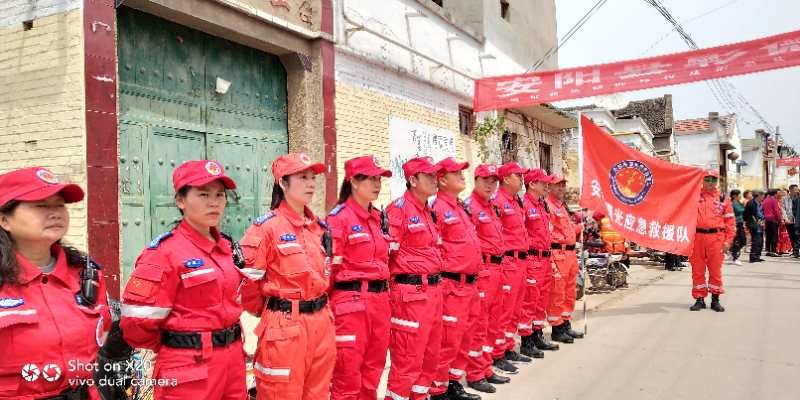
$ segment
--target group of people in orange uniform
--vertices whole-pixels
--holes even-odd
[[[388,352],[391,362],[385,399],[480,399],[463,388],[461,381],[479,392],[492,393],[518,371],[517,366],[545,356],[543,350],[559,350],[542,332],[549,323],[553,342],[570,343],[584,335],[571,328],[577,270],[576,241],[581,231],[564,202],[565,178],[537,169],[526,169],[515,163],[476,166],[472,193],[465,195],[467,163],[448,158],[435,163],[428,157],[412,158],[402,165],[407,191],[384,209],[375,208],[384,178],[392,176],[371,155],[347,160],[338,205],[323,219],[309,210],[316,188],[315,176],[326,169],[302,153],[291,153],[274,160],[271,210],[255,220],[238,244],[218,229],[227,203],[227,191],[237,187],[220,164],[211,160],[188,161],[173,171],[175,202],[183,218],[173,229],[154,238],[141,253],[122,295],[121,312],[109,310],[101,269],[82,253],[61,243],[70,221],[64,204],[81,201],[83,192],[78,185],[61,183],[50,170],[34,167],[0,175],[0,349],[0,399],[109,399],[124,395],[111,384],[86,384],[96,368],[74,368],[77,363],[126,359],[134,347],[156,351],[154,399],[247,399],[245,357],[240,316],[245,310],[261,318],[254,332],[258,341],[253,363],[257,399],[375,399]],[[714,274],[706,286],[712,293],[721,294],[721,283]],[[715,215],[718,205],[700,211]]]

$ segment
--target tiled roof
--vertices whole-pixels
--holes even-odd
[[[670,94],[667,94],[662,97],[629,102],[626,107],[612,111],[615,117],[620,118],[638,116],[644,120],[655,136],[667,136],[672,134],[673,126],[673,119],[672,98]]]
[[[710,132],[711,128],[710,120],[707,116],[706,118],[700,118],[675,121],[674,130],[677,135],[687,135]],[[732,135],[734,127],[736,123],[736,118],[735,114],[730,114],[728,115],[720,116],[719,120],[725,129],[725,134],[729,137]]]

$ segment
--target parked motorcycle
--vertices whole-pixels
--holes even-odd
[[[584,250],[585,264],[585,275],[579,276],[577,283],[577,297],[581,299],[583,291],[583,286],[588,283],[587,290],[596,291],[612,291],[627,285],[628,268],[625,262],[628,255],[619,253],[593,252],[587,249],[601,249],[605,247],[603,241],[594,240],[585,242],[587,250]]]

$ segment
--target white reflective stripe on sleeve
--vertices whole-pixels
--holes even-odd
[[[402,326],[410,328],[418,329],[420,325],[419,322],[415,321],[410,321],[392,317],[390,321],[391,323]]]
[[[412,392],[415,393],[420,394],[424,394],[428,393],[430,387],[418,385],[413,385],[411,389]]]
[[[334,256],[332,259],[332,264],[339,265],[341,265],[343,262],[343,256]]]
[[[504,334],[506,338],[512,338],[514,337],[514,333],[512,332],[505,332]]]
[[[448,385],[449,382],[435,381],[433,381],[434,386],[439,387],[440,387]]]
[[[271,376],[276,376],[289,377],[291,369],[287,368],[273,368],[265,367],[257,362],[254,364],[254,368],[260,372],[266,375]]]
[[[485,292],[479,292],[478,294],[479,298],[485,298]]]
[[[394,400],[409,400],[409,398],[407,397],[401,396],[395,393],[390,390],[387,390],[386,395],[393,399]]]
[[[536,326],[543,326],[545,323],[545,321],[541,320],[535,320],[534,322],[533,320],[533,325]]]
[[[562,312],[561,316],[563,317],[567,317],[571,316],[571,313],[569,312]]]
[[[462,370],[453,368],[449,368],[449,373],[455,376],[460,377],[464,375],[466,371]]]
[[[700,285],[695,285],[694,288],[697,289],[703,289],[707,287],[707,285],[705,284],[698,284]]]
[[[560,318],[556,316],[550,316],[549,318],[548,316],[548,321],[556,321]]]
[[[499,339],[496,339],[495,344],[498,345],[504,344],[507,341],[503,338]]]
[[[729,214],[725,214],[724,217],[727,218],[735,217],[735,214],[731,213],[727,213]]]
[[[171,308],[133,305],[129,304],[122,304],[121,315],[123,317],[154,319],[165,319],[171,311]]]
[[[521,323],[518,324],[518,329],[532,329],[532,326],[527,324]]]
[[[356,335],[336,335],[335,340],[337,342],[355,342],[356,340]]]
[[[480,357],[482,356],[482,352],[480,351],[474,351],[474,350],[468,352],[468,356],[474,358]]]
[[[213,268],[203,268],[205,269],[201,269],[181,274],[181,279],[186,279],[192,277],[206,274],[215,272]]]
[[[487,353],[492,352],[494,348],[492,347],[494,346],[482,346],[482,350]]]
[[[511,285],[503,285],[502,288],[502,290],[509,292],[513,289],[512,288]]]
[[[456,323],[458,320],[458,318],[453,316],[445,315],[443,315],[442,318],[443,321]]]
[[[526,280],[528,284],[535,284],[537,283],[536,279],[528,279]]]
[[[240,271],[252,280],[258,280],[263,279],[267,271],[255,268],[244,268]]]
[[[425,224],[423,223],[418,223],[414,224],[409,224],[406,226],[410,229],[420,227],[425,227]]]
[[[28,315],[34,315],[38,314],[36,309],[29,309],[27,310],[18,310],[0,311],[0,318],[15,315],[21,316]]]
[[[390,242],[389,245],[389,250],[392,251],[396,251],[400,249],[400,244],[397,242]]]

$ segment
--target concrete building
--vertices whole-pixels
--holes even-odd
[[[437,160],[447,156],[455,156],[476,166],[485,155],[491,163],[515,158],[527,166],[542,166],[553,172],[562,172],[561,130],[576,125],[570,117],[547,105],[476,115],[472,112],[473,81],[479,77],[523,72],[556,43],[555,2],[551,0],[512,2],[489,0],[387,0],[378,2],[369,0],[336,0],[336,58],[337,162],[341,169],[346,158],[373,153],[396,174],[384,188],[378,204],[386,204],[405,190],[401,167],[402,162],[416,154],[430,155]],[[497,135],[477,140],[472,130],[475,124],[495,115],[505,116],[506,124]],[[556,68],[557,60],[554,56],[545,63],[546,68]]]
[[[710,169],[718,170],[722,179],[722,188],[729,190],[740,186],[739,174],[736,163],[742,157],[742,146],[739,131],[735,114],[721,116],[715,112],[710,112],[707,118],[699,118],[675,121],[674,130],[678,147],[678,154],[681,164]]]
[[[329,165],[328,181],[321,180],[316,208],[322,211],[326,194],[336,196],[333,48],[333,9],[330,0],[277,0],[254,2],[235,0],[154,0],[96,1],[62,0],[11,0],[0,3],[0,82],[4,88],[0,101],[0,144],[0,172],[35,164],[51,168],[63,178],[80,183],[88,193],[86,201],[70,208],[72,222],[67,241],[90,251],[91,256],[103,264],[114,295],[140,251],[153,236],[169,229],[179,215],[172,200],[171,169],[188,159],[211,158],[219,160],[240,185],[239,194],[229,207],[222,228],[237,237],[268,204],[272,182],[269,166],[275,157],[290,150],[303,150]]]

